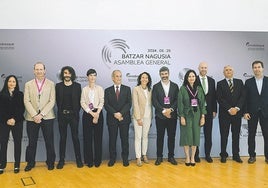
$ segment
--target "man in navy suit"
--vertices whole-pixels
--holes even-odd
[[[153,86],[152,95],[152,99],[153,105],[155,109],[155,115],[157,134],[157,158],[154,165],[160,165],[163,160],[163,147],[165,132],[167,129],[168,141],[168,160],[172,165],[177,165],[177,161],[174,158],[175,139],[177,123],[177,101],[179,89],[178,90],[178,85],[173,82],[169,80],[169,69],[166,67],[162,67],[159,71],[160,76],[162,80]]]
[[[113,166],[116,160],[116,143],[118,132],[119,128],[120,133],[122,153],[121,154],[123,161],[123,166],[129,166],[128,158],[129,152],[129,125],[131,121],[130,110],[132,102],[131,97],[131,91],[129,87],[122,84],[122,74],[120,70],[114,70],[112,74],[112,78],[114,85],[110,87],[105,89],[104,106],[107,112],[107,120],[109,136],[109,147],[110,159],[108,163],[109,167]]]
[[[215,80],[207,75],[207,72],[208,66],[206,62],[201,62],[199,65],[198,69],[199,71],[199,75],[197,79],[199,80],[202,87],[205,95],[206,105],[207,114],[205,116],[205,122],[203,130],[204,130],[204,136],[205,140],[204,142],[205,154],[205,158],[208,163],[212,163],[214,161],[213,160],[210,155],[212,146],[212,131],[213,119],[216,117],[217,111],[216,93],[215,86]],[[195,160],[196,162],[200,162],[199,154],[199,150],[198,146],[196,152],[195,156]]]
[[[254,61],[252,64],[253,74],[254,72],[254,77],[250,78],[251,79],[246,80],[245,84],[246,92],[246,98],[245,111],[244,118],[248,120],[248,149],[249,155],[248,164],[252,164],[256,161],[255,144],[255,140],[257,125],[259,121],[261,127],[264,140],[264,149],[265,161],[268,165],[268,77],[264,76],[263,73],[264,69],[263,62],[259,61]]]
[[[80,168],[84,166],[81,159],[80,144],[78,136],[79,116],[80,107],[81,87],[80,83],[75,82],[76,76],[75,72],[73,68],[69,66],[66,66],[61,69],[60,80],[61,78],[62,82],[56,84],[56,101],[58,109],[58,119],[60,138],[59,151],[59,155],[60,159],[57,165],[57,169],[62,169],[65,163],[65,155],[66,147],[67,131],[68,125],[70,125],[75,155],[77,167]]]
[[[245,91],[244,86],[242,80],[233,78],[233,68],[229,65],[225,66],[223,71],[225,78],[217,83],[217,98],[219,105],[219,120],[221,140],[221,152],[220,154],[222,163],[226,163],[226,161],[228,154],[226,151],[227,144],[230,126],[231,126],[232,136],[232,148],[233,160],[239,163],[243,162],[240,157],[239,152],[239,144],[241,124],[242,112],[245,100]]]

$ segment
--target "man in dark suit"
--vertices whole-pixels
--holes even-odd
[[[173,82],[169,80],[169,69],[166,67],[162,67],[159,71],[160,79],[162,80],[153,86],[152,95],[152,99],[153,105],[155,109],[155,115],[157,134],[157,158],[154,165],[160,165],[163,160],[163,147],[165,132],[167,129],[168,141],[168,160],[172,165],[177,165],[177,162],[174,157],[175,139],[177,123],[177,101],[179,89],[178,90],[178,85]]]
[[[72,138],[75,154],[77,167],[80,168],[84,166],[81,159],[80,144],[78,136],[79,114],[80,108],[81,86],[79,83],[75,82],[76,76],[75,72],[73,68],[69,66],[66,66],[61,69],[60,80],[61,78],[62,82],[56,84],[56,101],[58,109],[58,120],[60,136],[60,152],[59,150],[60,158],[59,162],[57,165],[57,169],[62,169],[64,165],[65,161],[66,142],[67,136],[67,128],[69,123],[71,130]]]
[[[205,95],[207,115],[206,113],[205,118],[205,122],[203,130],[204,130],[204,136],[205,140],[204,142],[205,154],[205,158],[207,162],[212,163],[213,161],[210,155],[212,146],[212,132],[213,118],[215,118],[217,113],[216,91],[215,88],[215,80],[207,75],[207,72],[208,66],[206,62],[201,62],[199,65],[198,69],[199,71],[199,75],[197,80],[200,81],[200,84],[202,87]],[[195,156],[195,160],[196,162],[200,162],[199,154],[199,150],[198,146],[196,152]]]
[[[109,167],[113,166],[116,160],[116,143],[118,132],[118,127],[120,132],[122,153],[121,154],[123,161],[123,166],[129,166],[128,158],[129,154],[129,125],[131,121],[130,110],[132,101],[131,98],[131,91],[129,87],[122,84],[122,74],[120,70],[114,70],[112,74],[112,78],[114,85],[110,87],[105,89],[104,106],[107,112],[107,121],[109,136],[109,147],[110,159],[108,163]]]
[[[246,80],[245,84],[246,92],[246,98],[245,111],[244,118],[248,120],[248,148],[249,156],[248,163],[251,164],[256,161],[255,144],[255,140],[257,125],[259,121],[261,127],[264,140],[264,149],[265,161],[268,165],[268,77],[264,76],[263,73],[264,69],[263,62],[259,61],[254,61],[252,64],[253,74],[254,72],[254,77],[250,78],[251,79]]]
[[[225,66],[223,71],[225,78],[217,83],[217,98],[219,105],[219,120],[221,140],[221,152],[220,154],[222,163],[226,163],[226,161],[228,154],[226,151],[227,144],[230,126],[231,124],[232,138],[232,148],[233,160],[239,163],[243,162],[240,157],[239,152],[239,142],[241,125],[242,111],[245,99],[245,91],[244,86],[242,80],[233,78],[233,68],[229,65]]]

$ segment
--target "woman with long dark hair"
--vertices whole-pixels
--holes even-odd
[[[186,166],[195,166],[195,160],[194,158],[196,150],[196,146],[199,146],[200,142],[200,126],[203,126],[205,122],[205,116],[206,112],[205,105],[205,98],[204,93],[201,86],[199,86],[199,82],[196,80],[197,76],[194,70],[188,70],[184,78],[184,82],[180,89],[178,96],[178,112],[180,119],[180,146],[183,146],[186,158],[185,163]],[[190,152],[190,147],[191,149],[191,155]]]
[[[0,115],[1,137],[0,166],[0,174],[3,173],[7,163],[7,147],[9,138],[10,130],[13,136],[14,142],[14,156],[15,160],[14,167],[14,173],[18,173],[20,170],[21,148],[22,135],[23,129],[24,111],[25,109],[23,101],[23,93],[19,90],[19,86],[17,78],[13,75],[9,75],[6,79],[3,87],[0,93]]]

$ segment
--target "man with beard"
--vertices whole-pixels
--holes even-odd
[[[57,165],[57,169],[62,169],[65,163],[66,137],[67,139],[67,126],[70,125],[72,137],[73,144],[74,148],[77,167],[80,168],[84,166],[81,159],[80,144],[78,136],[79,114],[80,109],[81,87],[80,83],[75,82],[76,76],[75,72],[73,68],[69,66],[66,66],[61,69],[60,78],[62,82],[56,84],[56,101],[58,109],[58,120],[60,136],[60,159]]]
[[[179,89],[178,90],[178,85],[173,82],[169,80],[169,69],[166,67],[162,67],[159,71],[160,79],[162,80],[153,86],[152,95],[152,102],[155,109],[155,117],[157,133],[157,160],[155,161],[155,165],[160,165],[163,160],[163,146],[165,133],[165,129],[167,129],[168,141],[168,162],[174,165],[177,165],[177,161],[174,158],[175,138],[177,122],[177,101]]]

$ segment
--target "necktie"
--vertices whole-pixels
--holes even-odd
[[[230,91],[232,94],[233,90],[233,84],[231,79],[229,79],[229,85]]]
[[[205,77],[202,77],[202,81],[201,85],[202,83],[202,88],[203,88],[205,95],[206,93],[206,88]]]
[[[120,95],[119,86],[116,86],[116,96],[118,101],[119,97],[119,93]]]

